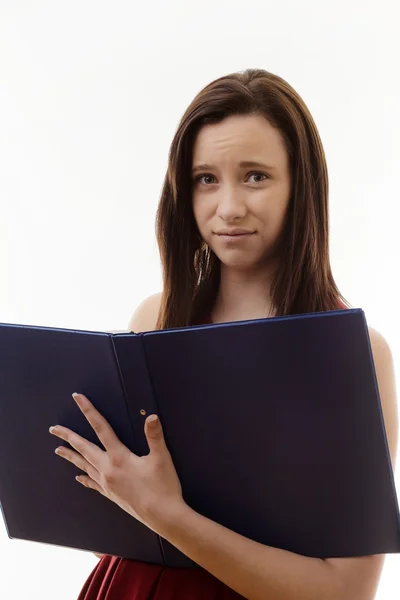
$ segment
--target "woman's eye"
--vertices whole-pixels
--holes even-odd
[[[251,172],[253,173],[248,173],[249,177],[256,176],[260,176],[265,178],[260,181],[256,181],[255,183],[261,183],[261,181],[265,181],[264,180],[269,178],[268,175],[265,174],[260,172]],[[204,175],[200,175],[195,179],[196,183],[200,182],[200,180],[204,178],[208,178],[215,179],[215,177],[213,175],[209,174],[202,174]]]
[[[266,174],[259,172],[253,172],[255,173],[251,173],[250,176],[254,176],[252,175],[258,176],[260,175],[266,179],[261,180],[264,181],[264,180],[269,178],[268,177]]]
[[[201,175],[196,178],[196,182],[200,182],[201,179],[206,178],[213,178],[213,176],[209,174],[204,174],[206,175]]]

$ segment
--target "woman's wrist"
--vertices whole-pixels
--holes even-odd
[[[152,511],[148,521],[149,521],[148,526],[163,538],[168,539],[169,534],[175,530],[177,526],[186,516],[192,510],[183,499],[181,501],[177,501],[167,506],[165,504]]]

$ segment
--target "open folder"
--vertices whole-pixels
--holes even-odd
[[[344,557],[400,552],[400,519],[396,493],[366,320],[361,308],[222,324],[206,325],[144,333],[107,333],[5,324],[0,324],[0,501],[9,537],[98,552],[173,567],[196,567],[195,563],[166,541],[103,496],[76,483],[77,468],[53,454],[60,441],[48,433],[49,425],[60,424],[101,445],[71,396],[74,391],[85,394],[109,422],[122,442],[139,456],[149,453],[143,427],[147,414],[158,413],[181,484],[185,501],[197,512],[257,542],[312,557]]]

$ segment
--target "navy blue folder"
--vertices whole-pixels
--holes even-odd
[[[143,429],[146,415],[158,412],[187,503],[199,513],[257,542],[312,557],[344,557],[400,552],[400,525],[399,510],[365,315],[361,308],[222,324],[206,325],[144,333],[105,333],[5,324],[0,324],[0,501],[9,537],[98,552],[173,567],[194,567],[198,566],[169,543],[101,495],[82,487],[74,479],[78,469],[53,453],[59,441],[48,433],[49,425],[63,424],[98,444],[97,438],[73,401],[72,392],[84,393],[108,420],[121,440],[135,453],[142,456],[149,452]]]

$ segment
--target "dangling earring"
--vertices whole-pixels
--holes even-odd
[[[204,240],[200,248],[201,253],[202,252],[207,252],[208,248],[209,248],[207,243]]]

